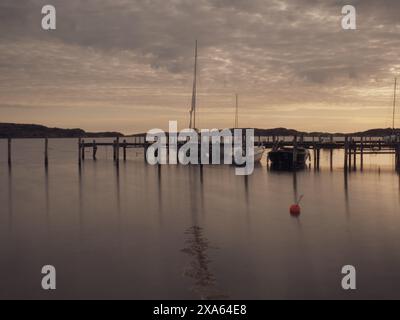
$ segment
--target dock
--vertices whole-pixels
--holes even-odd
[[[330,167],[333,168],[333,150],[338,149],[344,150],[343,169],[347,171],[352,171],[363,170],[364,166],[364,156],[372,154],[379,155],[392,155],[395,160],[395,170],[400,172],[400,136],[394,137],[380,137],[352,136],[351,135],[338,137],[332,136],[269,136],[255,136],[255,146],[263,146],[267,149],[279,147],[293,147],[295,156],[297,148],[305,148],[311,151],[311,165],[318,171],[320,167],[320,155],[322,149],[330,151]],[[120,160],[127,161],[127,149],[143,149],[146,158],[146,150],[151,144],[146,142],[145,135],[131,136],[133,137],[114,138],[112,142],[98,142],[94,139],[90,141],[86,138],[79,138],[77,143],[78,147],[78,164],[80,165],[85,159],[87,154],[87,150],[91,150],[92,159],[96,161],[98,149],[102,147],[111,147],[113,151],[113,160],[118,164]],[[49,167],[49,150],[48,152],[49,138],[43,139],[44,155],[44,166]],[[8,165],[12,166],[12,138],[7,138],[8,161]]]

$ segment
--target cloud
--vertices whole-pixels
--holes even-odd
[[[231,97],[237,90],[248,103],[241,108],[252,108],[263,119],[273,104],[285,109],[294,104],[318,104],[330,108],[350,103],[365,105],[373,101],[384,108],[389,105],[392,79],[400,70],[397,53],[400,48],[398,13],[400,9],[400,2],[395,0],[374,1],[370,0],[336,1],[332,0],[267,0],[200,0],[196,1],[178,0],[97,0],[51,1],[57,10],[57,31],[47,32],[40,29],[41,9],[49,1],[35,0],[3,0],[0,5],[0,51],[0,91],[5,105],[46,105],[52,103],[61,109],[63,105],[98,106],[100,113],[103,106],[137,108],[139,117],[145,106],[157,109],[160,117],[165,104],[165,115],[171,107],[180,111],[179,116],[186,114],[190,100],[194,39],[199,40],[199,83],[200,101],[205,109],[224,110],[231,107]],[[352,3],[357,9],[357,31],[345,31],[340,28],[341,6]],[[368,111],[372,119],[377,114],[376,107]],[[7,117],[12,118],[12,108],[7,108]]]

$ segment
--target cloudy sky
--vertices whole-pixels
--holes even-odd
[[[394,78],[400,72],[400,0],[355,0],[351,1],[317,0],[48,0],[0,0],[0,122],[34,123],[63,127],[79,127],[90,131],[116,130],[127,133],[139,132],[158,127],[166,128],[169,120],[178,120],[180,127],[187,127],[191,95],[194,41],[199,40],[199,77],[198,81],[199,127],[232,127],[234,120],[234,93],[240,95],[240,126],[269,128],[283,126],[302,130],[349,131],[391,126],[392,99]],[[57,30],[44,32],[41,27],[41,7],[46,4],[53,4],[57,10]],[[357,30],[342,30],[341,25],[341,9],[344,4],[353,4],[357,10]],[[400,111],[397,122],[400,127]]]

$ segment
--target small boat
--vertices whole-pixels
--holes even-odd
[[[271,162],[272,168],[281,169],[293,169],[294,166],[295,169],[304,168],[306,164],[306,162],[310,157],[310,153],[307,149],[300,147],[296,148],[296,160],[295,162],[293,158],[295,153],[295,149],[292,147],[279,147],[274,149],[268,153],[268,158]]]

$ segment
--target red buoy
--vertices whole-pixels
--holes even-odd
[[[301,195],[298,200],[296,204],[293,204],[290,208],[290,214],[293,216],[299,216],[301,213],[301,209],[300,205],[299,205],[303,197],[303,195]]]
[[[290,214],[294,216],[296,216],[300,215],[301,211],[301,209],[299,205],[297,204],[295,204],[291,206],[290,209]]]

